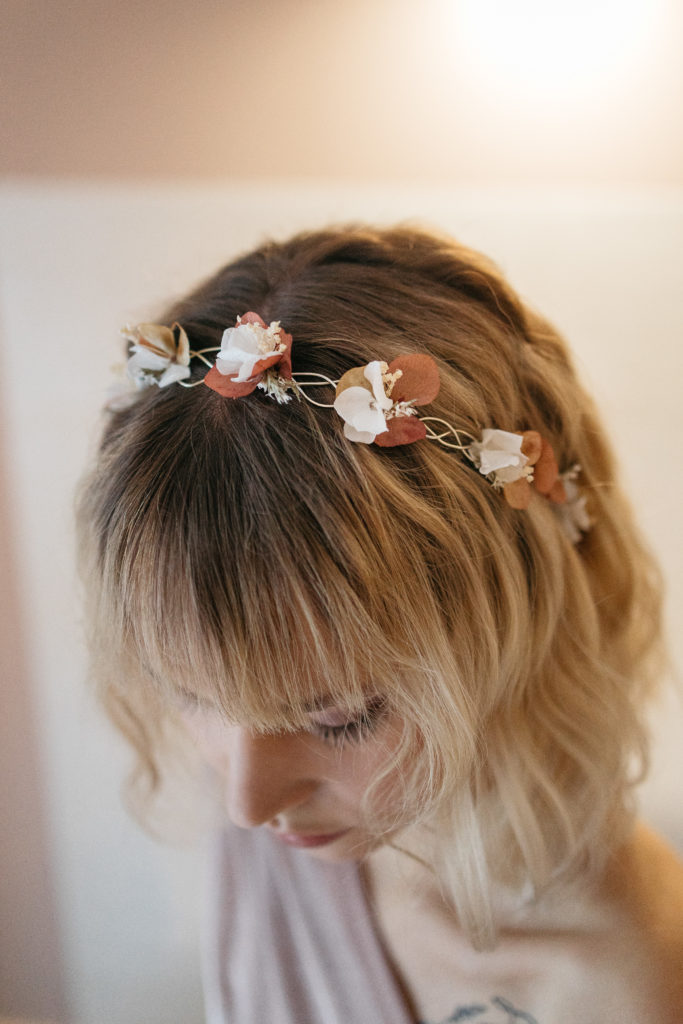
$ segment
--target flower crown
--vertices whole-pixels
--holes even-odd
[[[293,373],[291,362],[292,338],[276,320],[267,325],[258,314],[250,312],[238,318],[235,326],[224,330],[220,347],[192,351],[184,328],[176,322],[170,327],[145,323],[121,330],[133,350],[126,367],[133,391],[155,384],[162,388],[176,382],[187,388],[203,384],[227,398],[240,398],[260,389],[281,404],[295,396],[321,408],[334,408],[344,422],[344,434],[350,441],[390,447],[427,439],[461,452],[514,509],[527,509],[534,490],[545,496],[558,512],[561,526],[574,544],[592,525],[586,509],[586,498],[577,486],[578,464],[560,473],[551,444],[536,431],[512,432],[487,427],[478,438],[434,416],[418,417],[417,407],[431,403],[438,395],[440,384],[437,363],[427,354],[407,354],[388,363],[377,361],[346,371],[338,381],[317,373]],[[326,385],[335,388],[335,401],[330,404],[312,399],[305,390]],[[202,380],[188,382],[191,358],[201,359],[210,369]],[[128,401],[119,397],[109,405],[115,409]],[[214,365],[206,356],[217,352]]]

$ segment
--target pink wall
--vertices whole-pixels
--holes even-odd
[[[248,3],[222,0],[156,0],[147,4],[134,0],[3,0],[0,49],[5,107],[0,173],[12,175],[175,179],[181,177],[277,178],[290,177],[456,183],[505,182],[667,184],[683,182],[683,138],[678,128],[683,90],[683,6],[676,0],[632,0],[620,6],[603,0],[547,5],[527,0],[514,5],[518,26],[531,9],[530,30],[515,43],[492,0],[252,0]],[[565,63],[566,84],[545,81],[559,60]],[[601,74],[584,82],[586,63],[596,59],[597,46]],[[519,76],[529,70],[541,75],[525,87]],[[611,21],[599,18],[605,7],[613,11]],[[475,12],[491,11],[489,25]],[[473,36],[472,12],[480,19]]]
[[[13,516],[18,506],[9,492],[5,450],[0,449],[0,679],[2,683],[2,711],[0,718],[0,990],[0,1014],[32,1015],[37,1018],[65,1020],[65,1013],[59,929],[56,913],[41,767],[32,702],[34,691],[24,645],[26,635],[14,548],[14,527]]]

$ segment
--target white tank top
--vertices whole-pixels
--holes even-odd
[[[203,963],[207,1024],[414,1024],[379,942],[356,863],[330,864],[316,860],[305,851],[286,847],[262,829],[242,830],[229,826],[218,838],[211,852]]]

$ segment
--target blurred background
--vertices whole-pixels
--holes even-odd
[[[197,1024],[202,1018],[198,960],[201,852],[196,845],[165,846],[144,835],[125,815],[118,790],[129,759],[88,694],[77,597],[71,520],[73,491],[92,450],[112,365],[120,358],[118,327],[151,317],[163,303],[262,238],[356,218],[382,224],[406,220],[445,229],[494,258],[524,296],[556,322],[573,344],[581,371],[601,402],[644,528],[663,563],[669,590],[674,659],[683,663],[681,504],[683,265],[683,5],[677,0],[345,0],[195,1],[3,0],[0,10],[0,65],[3,79],[0,202],[0,564],[2,712],[0,716],[0,1018],[59,1024]],[[681,701],[669,687],[653,714],[655,764],[641,795],[643,814],[683,852],[683,818],[678,783],[682,768]]]

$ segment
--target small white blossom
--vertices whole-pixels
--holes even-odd
[[[115,380],[107,389],[105,407],[108,411],[115,412],[123,410],[134,404],[137,399],[139,389],[131,376],[126,374],[126,368],[124,364],[117,364],[111,367]]]
[[[418,410],[412,405],[410,400],[394,403],[386,415],[386,420],[388,420],[399,417],[418,416]]]
[[[291,401],[292,397],[292,391],[296,388],[291,380],[285,380],[279,376],[276,372],[266,371],[256,387],[263,391],[270,397],[274,398],[278,404],[285,404]]]
[[[162,388],[190,376],[190,361],[189,346],[185,332],[179,327],[180,336],[178,344],[172,329],[165,326],[153,324],[142,324],[135,327],[126,326],[121,332],[124,338],[131,344],[132,354],[127,363],[127,374],[139,389],[155,384]]]
[[[255,363],[282,354],[287,348],[280,338],[280,323],[274,320],[268,327],[252,322],[238,323],[237,326],[226,329],[222,336],[221,349],[217,356],[216,367],[222,375],[235,375],[234,379],[236,383],[249,381],[253,375]]]
[[[469,454],[481,474],[487,477],[493,475],[495,486],[502,486],[522,478],[529,478],[531,468],[527,468],[528,458],[520,451],[524,439],[521,435],[500,430],[487,428],[482,433],[482,439],[469,447]]]
[[[190,368],[173,362],[168,358],[158,356],[144,348],[136,348],[127,363],[127,373],[139,389],[156,383],[159,387],[165,387],[172,383],[182,380],[190,376]]]
[[[576,480],[580,471],[580,467],[576,465],[560,476],[567,498],[566,502],[556,505],[555,511],[559,518],[561,527],[573,545],[579,543],[583,534],[589,530],[593,524],[586,507],[587,503],[586,495],[582,494]]]
[[[353,385],[344,389],[335,399],[334,408],[344,421],[344,434],[349,440],[368,444],[372,443],[377,435],[387,431],[386,415],[393,406],[392,400],[386,395],[383,376],[386,371],[386,364],[379,361],[373,361],[364,368],[364,375],[370,383],[372,390],[359,385]]]

